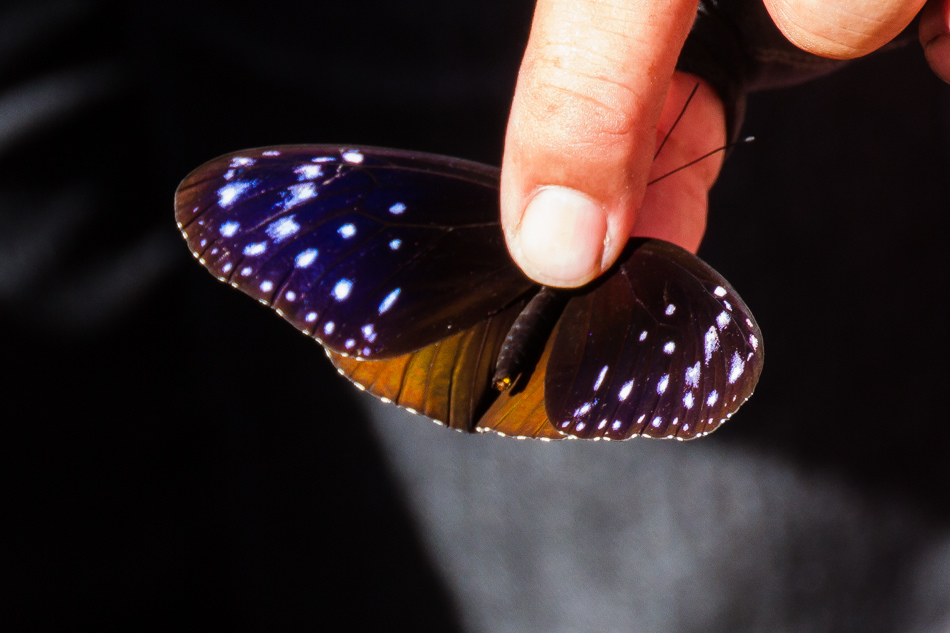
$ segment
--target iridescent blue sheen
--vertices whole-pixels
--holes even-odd
[[[623,439],[640,435],[689,439],[713,431],[748,398],[757,382],[763,363],[762,336],[748,308],[724,278],[695,256],[668,243],[632,239],[616,267],[587,288],[562,294],[551,319],[515,318],[537,288],[510,260],[498,220],[498,169],[463,160],[395,150],[322,146],[286,146],[247,150],[220,157],[196,169],[180,185],[176,200],[176,219],[193,253],[214,275],[277,310],[286,320],[324,345],[343,373],[380,397],[417,409],[462,430],[485,429],[507,434],[560,438]],[[496,358],[513,356],[524,362],[505,383],[515,385],[502,399],[492,387]],[[535,405],[526,394],[537,392],[543,384],[543,405]],[[529,332],[540,322],[555,323],[540,332]]]

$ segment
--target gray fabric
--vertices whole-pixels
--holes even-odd
[[[853,620],[847,630],[934,633],[950,630],[950,530],[929,529],[925,518],[894,499],[869,498],[834,476],[805,470],[786,461],[709,440],[680,443],[639,439],[624,443],[518,441],[490,436],[469,436],[442,429],[426,419],[365,398],[377,432],[440,569],[456,593],[464,624],[471,633],[583,632],[840,631],[842,621]],[[901,540],[906,533],[931,535],[927,539]]]

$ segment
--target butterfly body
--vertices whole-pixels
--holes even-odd
[[[620,439],[641,435],[687,439],[708,433],[730,416],[751,394],[762,367],[761,334],[746,306],[725,279],[691,253],[657,240],[632,240],[617,265],[595,283],[575,291],[539,291],[509,258],[498,220],[498,172],[494,168],[456,159],[401,151],[320,146],[288,146],[248,150],[223,156],[198,168],[183,181],[176,196],[176,217],[193,253],[214,275],[267,304],[302,331],[320,342],[342,374],[377,396],[463,431],[490,431],[518,437]],[[540,309],[532,295],[555,305]]]

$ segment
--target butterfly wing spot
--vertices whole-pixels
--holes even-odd
[[[378,314],[381,315],[387,312],[393,305],[400,295],[401,289],[397,288],[387,295],[380,304],[377,310]]]
[[[622,402],[625,401],[630,394],[633,388],[634,384],[634,380],[632,379],[623,384],[618,394],[618,400]]]
[[[715,327],[711,326],[704,336],[704,352],[705,364],[709,365],[713,353],[719,349],[720,341]]]
[[[301,164],[295,167],[293,171],[298,177],[298,181],[309,181],[317,179],[323,175],[323,170],[322,165],[310,162]]]
[[[237,181],[225,185],[217,190],[218,198],[218,205],[223,208],[227,208],[234,204],[241,196],[254,186],[254,182],[242,181]]]
[[[221,236],[229,238],[234,236],[240,228],[240,223],[233,220],[229,220],[221,224],[219,228],[219,232]]]
[[[342,158],[347,162],[353,164],[359,164],[363,162],[364,158],[363,154],[358,150],[347,150],[342,153]]]
[[[745,369],[745,363],[737,352],[734,352],[732,358],[728,378],[728,384],[735,384],[742,374]]]
[[[266,252],[268,245],[267,240],[260,242],[253,242],[244,247],[243,253],[245,256],[252,257],[259,256]]]

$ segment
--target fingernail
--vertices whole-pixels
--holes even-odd
[[[528,275],[548,285],[573,286],[585,283],[599,274],[607,228],[606,216],[602,208],[586,195],[569,188],[553,186],[541,189],[529,202],[525,210],[519,233],[520,249]]]

